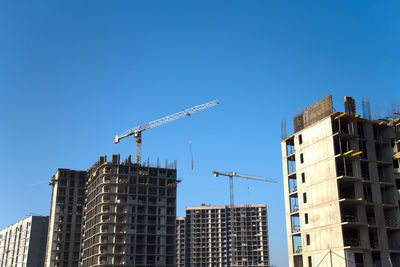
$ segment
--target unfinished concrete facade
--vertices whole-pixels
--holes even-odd
[[[176,260],[177,266],[185,266],[186,246],[185,246],[187,242],[186,243],[185,236],[186,238],[185,231],[185,218],[183,217],[177,217],[176,220]]]
[[[399,123],[395,121],[362,119],[355,112],[354,102],[350,99],[346,99],[346,113],[332,112],[332,101],[330,96],[309,108],[304,109],[302,114],[295,117],[295,133],[281,142],[282,153],[289,263],[289,267],[336,266],[351,266],[382,267],[400,266],[400,222],[399,199],[400,177],[398,161],[394,157],[399,150]]]
[[[111,162],[107,162],[106,157],[102,157],[88,172],[89,179],[87,183],[83,242],[82,249],[82,266],[86,267],[93,266],[129,266],[144,267],[165,266],[170,267],[175,266],[175,242],[176,196],[177,180],[176,163],[164,168],[158,167],[148,167],[131,162],[130,157],[121,164],[119,155],[113,155]]]
[[[184,231],[177,232],[177,237],[180,242],[176,245],[185,251],[185,256],[183,260],[182,255],[183,251],[179,252],[181,258],[177,263],[177,267],[192,266],[216,266],[220,267],[225,266],[269,266],[269,254],[266,204],[259,204],[255,205],[235,205],[233,214],[234,218],[231,218],[231,214],[229,206],[212,206],[186,207],[186,216],[184,220],[178,218],[179,225]],[[236,257],[234,260],[232,250],[235,250]]]
[[[11,266],[19,267],[41,267],[44,265],[45,255],[45,250],[49,217],[45,216],[30,216],[30,217],[8,227],[0,232],[0,267],[7,267]]]
[[[75,267],[79,266],[80,250],[82,235],[83,211],[85,200],[85,184],[87,180],[87,175],[86,171],[81,171],[66,169],[58,169],[56,173],[52,178],[50,185],[52,185],[52,195],[48,235],[45,265],[47,267]]]

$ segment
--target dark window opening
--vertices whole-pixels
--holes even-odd
[[[357,126],[358,136],[361,138],[365,138],[364,129],[364,128],[362,124],[358,123]]]
[[[303,193],[303,203],[307,203],[307,198],[306,193]]]
[[[360,244],[360,234],[358,229],[348,228],[350,229],[343,229],[343,236],[344,246],[351,246],[358,247]]]
[[[362,177],[367,180],[370,180],[369,170],[369,166],[368,162],[361,162],[361,167]]]
[[[375,144],[376,158],[378,161],[382,161],[384,160],[383,151],[384,150],[382,145],[377,143]]]
[[[309,222],[308,213],[305,213],[305,224],[308,224]]]
[[[335,155],[342,154],[351,150],[350,147],[350,140],[338,137],[335,137],[334,141],[334,145]]]
[[[368,159],[367,148],[367,143],[364,141],[359,141],[359,151],[363,151],[362,152],[360,155],[362,159]]]
[[[342,183],[344,184],[339,184],[339,199],[353,199],[355,198],[355,194],[354,185],[351,183]]]
[[[395,159],[393,159],[393,168],[399,168],[399,160]]]
[[[375,217],[374,208],[372,207],[366,207],[366,211],[367,221],[369,225],[373,225],[377,224],[375,222]]]
[[[361,253],[356,253],[354,254],[355,258],[355,262],[356,266],[364,266],[363,261],[363,254]]]
[[[378,252],[373,252],[371,253],[372,255],[372,260],[374,265],[376,266],[380,266],[381,264],[380,265],[381,260],[380,253]]]
[[[308,266],[311,267],[312,267],[312,260],[311,256],[308,256]]]
[[[300,155],[300,162],[303,163],[304,163],[304,157],[302,152]]]
[[[372,194],[371,185],[369,184],[365,184],[363,185],[364,197],[367,202],[372,202]]]
[[[336,162],[337,176],[353,176],[352,168],[352,164],[351,160],[347,159],[343,157],[344,158],[336,158]]]
[[[306,236],[306,244],[309,245],[310,245],[310,236],[308,233]]]
[[[305,173],[302,173],[301,175],[302,179],[302,183],[305,183]]]
[[[298,137],[299,140],[299,144],[302,144],[303,142],[301,133]]]

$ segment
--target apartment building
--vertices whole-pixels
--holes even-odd
[[[8,227],[0,232],[0,267],[7,267],[11,266],[20,267],[41,267],[44,265],[46,241],[49,217],[41,216],[31,216],[26,219],[22,220],[15,224]]]
[[[176,260],[177,266],[185,266],[186,248],[185,244],[187,243],[185,240],[186,235],[185,234],[185,218],[183,217],[177,217],[176,220]]]
[[[162,168],[158,164],[153,167],[132,163],[130,156],[120,164],[120,155],[112,155],[112,161],[108,162],[106,157],[102,157],[88,171],[88,180],[86,190],[86,196],[81,265],[85,267],[94,266],[127,266],[146,267],[163,266],[170,267],[175,266],[176,250],[175,236],[176,232],[175,222],[176,216],[176,197],[177,179],[176,162]]]
[[[83,210],[85,199],[85,195],[86,171],[81,171],[66,169],[58,169],[56,173],[52,178],[50,184],[52,187],[52,195],[48,234],[45,265],[47,267],[75,267],[79,266],[80,248],[82,236]]]
[[[229,206],[207,206],[203,204],[201,207],[186,207],[186,218],[177,218],[177,225],[179,225],[179,231],[177,231],[177,248],[179,257],[176,266],[180,267],[189,266],[269,266],[269,254],[267,220],[267,212],[265,204],[250,205],[234,205],[232,212]]]
[[[399,168],[400,134],[398,116],[376,120],[361,118],[357,113],[354,99],[345,96],[345,112],[333,111],[331,96],[303,110],[303,112],[294,118],[294,134],[281,141],[282,153],[289,265],[293,267],[332,266],[352,266],[387,267],[400,266],[400,215],[399,206],[400,172]]]

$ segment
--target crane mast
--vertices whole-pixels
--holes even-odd
[[[130,129],[120,135],[116,135],[114,138],[114,143],[116,144],[120,142],[120,140],[133,135],[136,140],[136,145],[135,162],[140,164],[141,160],[141,154],[142,132],[149,129],[157,127],[170,122],[184,117],[189,116],[197,112],[210,108],[219,104],[219,100],[215,100],[210,102],[192,107],[181,111],[171,115],[158,119]]]
[[[262,181],[269,182],[277,183],[278,181],[274,179],[272,179],[251,175],[241,174],[234,172],[223,173],[223,172],[212,171],[212,172],[216,177],[221,176],[225,176],[229,177],[230,195],[230,211],[231,229],[234,229],[234,223],[236,222],[233,209],[234,203],[234,188],[233,177]],[[237,257],[236,253],[237,249],[236,246],[237,240],[240,240],[240,238],[238,239],[235,232],[234,234],[232,230],[231,231],[232,235],[231,239],[232,261],[232,266],[238,266],[237,263]]]

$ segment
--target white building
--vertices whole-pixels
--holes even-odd
[[[39,216],[32,216],[8,227],[0,232],[0,267],[42,267],[44,264],[44,260],[48,227],[49,217]]]

